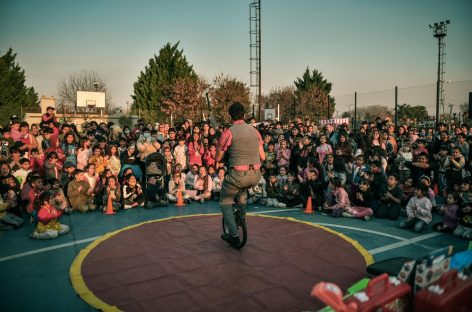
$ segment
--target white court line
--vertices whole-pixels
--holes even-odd
[[[248,213],[252,213],[256,214],[267,213],[278,212],[291,211],[300,210],[300,208],[291,208],[289,209],[280,209],[274,210],[258,211],[248,211]]]
[[[38,249],[20,253],[5,257],[1,258],[0,257],[0,262],[1,262],[14,259],[23,257],[40,253],[48,251],[67,247],[75,245],[92,241],[100,237],[101,236],[96,236],[98,237],[94,237],[67,243],[57,245]]]
[[[314,224],[323,226],[334,227],[353,230],[358,231],[374,234],[381,236],[383,236],[403,241],[407,240],[407,238],[402,237],[389,234],[377,231],[359,228],[355,227],[339,225],[335,224],[323,223],[311,222]],[[294,208],[290,209],[279,209],[275,210],[259,211],[250,211],[250,213],[258,214],[265,213],[279,212],[288,211],[300,210],[300,208]]]
[[[435,232],[436,233],[431,233],[413,238],[411,239],[404,240],[396,243],[391,244],[381,247],[369,250],[368,251],[369,253],[373,255],[384,252],[389,250],[394,249],[408,245],[413,244],[417,242],[429,239],[443,234],[439,233]]]
[[[318,223],[314,222],[314,224],[315,224],[328,227],[335,227],[344,229],[348,229],[357,231],[369,233],[381,236],[383,236],[395,239],[402,241],[405,241],[409,239],[402,237],[389,234],[377,231],[360,228],[342,225],[325,223]]]
[[[315,224],[323,226],[347,229],[364,232],[396,239],[401,241],[399,242],[382,247],[370,250],[369,253],[374,254],[393,249],[417,242],[426,239],[440,235],[440,233],[433,233],[411,239],[409,239],[376,231],[365,229],[341,225],[325,223],[319,223],[313,222]],[[20,253],[0,258],[0,262],[2,262],[27,256],[49,251],[52,250],[64,248],[72,246],[76,244],[80,244],[92,241],[100,237],[98,236],[71,242],[57,245],[38,249]],[[253,213],[258,214],[276,212],[289,211],[300,210],[297,208],[293,208],[291,209],[285,209],[269,210],[254,212],[250,212]]]

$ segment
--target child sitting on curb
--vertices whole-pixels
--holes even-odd
[[[224,168],[222,167],[220,167],[217,171],[217,176],[213,178],[213,185],[212,192],[212,196],[215,201],[219,201],[222,184],[224,180],[226,172]]]
[[[457,227],[458,223],[458,213],[460,208],[459,206],[460,198],[458,193],[449,193],[446,199],[446,205],[439,207],[439,213],[444,214],[443,221],[434,224],[433,229],[439,232],[445,233],[449,233],[453,231]]]
[[[50,202],[52,206],[58,210],[59,210],[66,213],[71,213],[73,210],[70,206],[65,196],[63,191],[60,186],[59,180],[55,179],[52,179],[47,182],[50,186],[51,199]]]
[[[106,212],[108,207],[108,201],[109,197],[111,199],[112,207],[113,211],[116,212],[121,208],[121,192],[119,187],[118,180],[116,176],[112,175],[112,176],[107,177],[105,185],[105,190],[103,194],[103,212]]]
[[[399,227],[405,229],[409,228],[413,228],[414,232],[418,233],[423,231],[432,220],[432,213],[431,215],[432,204],[427,196],[428,189],[426,185],[420,183],[417,187],[415,192],[415,196],[411,198],[406,207],[407,218],[400,223]]]
[[[365,220],[369,220],[373,213],[371,206],[372,200],[372,194],[370,190],[370,184],[368,180],[362,179],[357,187],[357,191],[354,195],[353,206],[345,209],[346,210],[342,214],[343,217],[351,217],[360,218]]]
[[[248,189],[248,196],[247,203],[250,204],[254,204],[258,203],[262,205],[266,205],[267,203],[266,182],[263,176],[261,174],[261,177],[258,183],[254,186]]]
[[[459,218],[459,223],[457,227],[453,232],[454,236],[455,236],[469,240],[472,240],[472,203],[470,202],[466,202],[468,203],[464,203],[458,214]]]
[[[277,199],[279,195],[280,189],[277,179],[277,174],[273,171],[272,171],[269,176],[269,180],[266,184],[267,203],[266,204],[267,207],[275,207],[284,208],[287,206],[284,204],[279,202]]]
[[[144,197],[142,189],[140,185],[137,181],[135,174],[130,174],[125,177],[125,182],[123,186],[122,197],[123,195],[123,208],[126,209],[134,208],[140,206],[140,207],[144,206]]]
[[[188,203],[190,202],[189,197],[189,196],[186,191],[185,187],[185,183],[181,176],[181,172],[174,172],[174,173],[171,180],[169,181],[168,192],[166,196],[169,201],[169,202],[176,203],[178,198],[178,192],[182,192],[182,198]]]
[[[5,194],[6,200],[0,195],[0,231],[7,230],[13,230],[18,228],[24,221],[23,219],[13,214],[8,211],[11,206],[16,204],[16,194],[11,190]]]
[[[350,206],[349,196],[346,191],[342,185],[342,180],[338,177],[334,177],[331,182],[332,186],[331,185],[332,192],[328,198],[327,202],[325,202],[322,212],[323,215],[331,214],[331,216],[336,217],[341,216],[343,211],[349,210]]]
[[[211,177],[207,174],[207,170],[204,166],[200,166],[198,172],[199,172],[195,179],[194,190],[189,191],[190,198],[203,204],[206,199],[210,199],[211,197],[212,185],[212,181]]]
[[[378,218],[387,218],[391,220],[396,220],[399,218],[401,211],[401,201],[403,197],[403,193],[398,185],[398,176],[395,174],[390,174],[387,179],[387,183],[381,187],[380,191],[381,195],[381,200],[377,207],[374,207],[375,215]]]
[[[38,219],[38,223],[35,231],[31,234],[31,238],[36,239],[55,239],[60,235],[65,234],[69,232],[69,228],[67,225],[59,223],[58,219],[62,214],[62,212],[57,210],[49,203],[50,199],[50,195],[49,192],[43,192],[35,202],[35,210],[37,210]]]
[[[96,206],[93,202],[92,190],[84,175],[83,170],[77,169],[73,172],[74,178],[69,184],[67,189],[67,193],[71,207],[75,210],[79,211],[84,213],[88,211],[95,210]]]

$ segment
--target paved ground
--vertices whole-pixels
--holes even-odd
[[[34,227],[26,225],[15,232],[0,232],[0,269],[1,279],[0,286],[2,311],[93,311],[90,307],[75,294],[69,280],[70,265],[80,250],[92,241],[104,234],[127,226],[145,221],[183,215],[213,213],[219,212],[218,205],[212,201],[202,205],[196,203],[180,208],[172,207],[151,209],[135,209],[121,212],[117,215],[107,216],[97,212],[85,214],[75,214],[63,217],[62,222],[71,226],[71,233],[52,241],[35,241],[28,238]],[[369,251],[377,261],[397,256],[417,257],[433,249],[452,244],[456,251],[465,250],[469,243],[451,236],[435,233],[430,229],[418,235],[409,231],[397,229],[398,222],[373,219],[369,221],[322,216],[318,214],[306,215],[299,209],[280,209],[252,206],[248,210],[255,213],[293,218],[324,225],[357,241]],[[215,233],[215,239],[219,240],[219,233]],[[435,215],[435,221],[440,218]]]

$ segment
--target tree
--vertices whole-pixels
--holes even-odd
[[[210,93],[212,100],[212,116],[217,120],[227,122],[231,121],[228,111],[229,106],[235,102],[239,102],[246,108],[246,113],[250,113],[250,91],[248,86],[244,82],[240,81],[233,77],[225,76],[222,73],[214,78],[212,87],[210,89]]]
[[[335,99],[329,95],[332,88],[332,83],[328,82],[323,76],[321,72],[314,70],[311,73],[308,66],[300,79],[298,76],[294,83],[296,88],[295,92],[296,102],[296,112],[300,114],[301,116],[316,120],[328,117],[328,105],[329,102],[329,105],[330,116],[334,111],[335,103]]]
[[[20,114],[27,111],[36,110],[39,108],[39,103],[38,96],[33,87],[27,87],[25,84],[25,72],[15,60],[17,54],[10,48],[5,54],[0,56],[0,123],[4,124],[8,122],[11,115],[17,115],[21,118],[24,118]]]
[[[397,117],[401,120],[415,120],[418,122],[422,122],[428,119],[428,112],[426,108],[426,107],[418,105],[416,106],[412,106],[408,104],[404,103],[406,104],[399,105],[397,109]]]
[[[75,111],[77,96],[77,91],[81,91],[102,92],[106,93],[105,100],[105,113],[110,114],[116,113],[119,108],[112,103],[111,95],[107,88],[106,83],[104,82],[96,71],[87,70],[83,70],[79,73],[72,73],[67,79],[63,79],[59,82],[57,91],[58,97],[58,101],[57,110],[60,112],[68,112]],[[99,112],[99,108],[95,108],[92,112]]]
[[[176,80],[173,85],[169,86],[167,91],[166,89],[163,95],[161,109],[168,115],[172,114],[175,117],[184,119],[189,118],[193,120],[198,120],[202,118],[202,113],[206,110],[206,100],[204,97],[204,91],[209,88],[209,84],[205,81],[200,79],[193,79],[188,77]]]
[[[379,116],[382,120],[386,117],[391,117],[393,114],[389,107],[380,105],[373,105],[369,106],[361,107],[357,108],[357,120],[360,121],[360,120],[373,121]],[[347,117],[352,118],[355,112],[352,111],[348,112],[344,112],[341,117]]]
[[[131,108],[134,112],[139,110],[148,112],[147,116],[151,119],[165,118],[168,116],[163,116],[162,111],[163,97],[165,92],[169,92],[176,81],[182,79],[188,79],[197,80],[197,76],[193,70],[193,66],[188,63],[182,51],[178,49],[178,41],[174,46],[169,43],[159,50],[159,55],[150,59],[148,64],[140,74],[137,81],[134,84],[134,93],[132,96],[133,102]],[[169,110],[164,107],[164,110]]]
[[[268,108],[280,108],[280,118],[282,122],[287,122],[296,115],[294,102],[295,98],[295,91],[294,87],[291,86],[287,87],[279,88],[271,90],[269,94],[262,97],[263,107]]]

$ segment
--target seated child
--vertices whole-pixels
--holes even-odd
[[[250,204],[254,204],[259,203],[262,205],[266,205],[267,201],[266,185],[266,181],[262,175],[258,183],[254,186],[248,189],[248,194],[247,203]]]
[[[212,181],[211,177],[207,174],[207,170],[204,166],[200,166],[198,176],[196,176],[193,190],[188,191],[190,198],[196,201],[201,201],[199,202],[204,203],[205,199],[210,199],[212,194]]]
[[[472,203],[470,202],[466,202],[468,203],[464,203],[458,213],[459,221],[459,223],[453,233],[455,236],[469,240],[472,240]]]
[[[470,184],[471,182],[470,177],[467,177],[463,178],[461,183],[460,184],[460,191],[459,193],[462,203],[466,204],[464,203],[472,202],[472,193],[470,189]]]
[[[268,143],[268,147],[266,152],[265,153],[265,160],[263,164],[268,170],[271,170],[276,169],[277,164],[275,148],[275,145],[273,141],[272,141]]]
[[[177,198],[179,190],[181,192],[182,192],[183,199],[188,203],[190,202],[189,195],[186,191],[185,187],[185,183],[182,177],[180,172],[174,172],[172,178],[169,183],[168,188],[168,193],[166,193],[166,196],[170,203],[171,202],[176,203],[178,198]]]
[[[220,167],[217,171],[217,176],[213,178],[213,183],[212,194],[213,198],[215,201],[219,201],[222,184],[224,180],[226,172],[224,168],[222,167]]]
[[[279,185],[282,185],[287,182],[288,177],[287,174],[287,167],[285,166],[281,166],[279,169],[279,174],[277,176],[277,180]]]
[[[103,208],[103,212],[106,212],[108,207],[108,200],[110,197],[111,201],[113,212],[117,212],[121,207],[121,193],[117,177],[113,175],[110,176],[106,178],[105,186],[105,190],[103,193],[103,202],[102,204]]]
[[[54,151],[47,154],[47,158],[44,165],[45,171],[45,180],[48,180],[53,178],[58,179],[60,179],[62,170],[61,171],[62,164],[59,166],[60,161],[58,159],[58,154]]]
[[[363,175],[369,171],[369,169],[364,163],[364,157],[363,155],[359,155],[355,158],[355,162],[352,165],[350,169],[351,193],[351,194],[354,198],[355,195],[358,191],[360,182],[363,180]],[[369,185],[370,187],[370,182]]]
[[[215,166],[208,166],[208,173],[210,176],[213,181],[214,179],[217,175]]]
[[[108,164],[108,160],[103,156],[101,147],[99,146],[94,146],[93,149],[93,153],[90,157],[89,160],[89,164],[93,164],[95,169],[95,172],[99,175],[105,170]]]
[[[30,162],[30,168],[34,171],[40,172],[43,176],[44,174],[44,156],[37,148],[33,148],[31,151]]]
[[[444,214],[443,221],[434,224],[433,229],[439,232],[448,233],[452,232],[456,228],[458,224],[458,213],[460,208],[459,203],[460,199],[459,194],[455,193],[449,193],[446,199],[446,205],[439,207],[439,213]]]
[[[137,181],[135,174],[130,174],[125,177],[125,181],[123,187],[122,195],[123,199],[123,208],[126,209],[134,208],[140,206],[140,207],[144,206],[144,195],[142,189],[140,185]]]
[[[4,195],[5,197],[0,196],[0,231],[17,229],[24,221],[23,219],[13,214],[8,211],[11,206],[17,204],[15,191],[10,190]]]
[[[308,200],[308,196],[312,198],[312,202],[313,208],[319,209],[324,206],[325,198],[325,194],[324,190],[325,188],[325,184],[324,180],[320,177],[318,169],[310,169],[307,174],[307,177],[305,181],[301,186],[301,196],[302,202],[305,207]]]
[[[280,188],[277,179],[276,173],[273,170],[269,175],[269,180],[267,184],[266,182],[266,187],[267,201],[266,206],[271,207],[277,207],[284,208],[287,206],[283,203],[280,203],[277,198],[278,198],[280,192]]]
[[[431,179],[427,176],[421,176],[420,179],[420,183],[422,183],[428,187],[428,193],[427,195],[431,202],[433,208],[434,207],[436,206],[436,198],[435,200],[436,195],[432,189],[430,188],[431,184]]]
[[[98,176],[96,181],[95,186],[93,189],[93,195],[95,198],[95,203],[98,207],[100,209],[104,208],[103,207],[103,196],[105,195],[106,191],[106,185],[108,177],[114,176],[111,170],[109,169],[105,169],[100,176]],[[86,172],[86,176],[87,178],[87,174]]]
[[[161,186],[161,185],[165,184],[163,182],[164,177],[160,176],[149,176],[147,179],[147,183],[145,195],[147,203],[146,208],[163,207],[168,206],[168,204],[165,200],[164,195],[164,191]]]
[[[411,198],[414,196],[415,192],[415,188],[413,185],[413,179],[410,177],[409,177],[405,179],[404,182],[400,187],[402,191],[403,195],[401,204],[402,206],[406,206]]]
[[[295,207],[295,206],[299,208],[303,207],[302,201],[300,197],[300,186],[297,180],[294,172],[289,172],[287,182],[282,185],[281,186],[279,194],[278,201],[285,204],[288,207]]]
[[[373,213],[371,206],[372,200],[372,194],[370,190],[370,184],[368,180],[362,179],[357,187],[357,191],[353,197],[353,206],[346,208],[342,215],[344,217],[351,217],[360,218],[365,220],[369,220]]]
[[[13,174],[20,184],[20,188],[22,188],[26,180],[27,175],[31,172],[30,167],[30,160],[26,158],[21,158],[20,161],[21,168],[14,172]]]
[[[76,167],[70,162],[65,162],[63,168],[64,169],[61,176],[60,183],[64,190],[65,195],[67,192],[67,186],[69,182],[73,180],[73,172],[75,171]]]
[[[398,185],[398,176],[394,174],[390,174],[385,185],[381,187],[380,193],[381,195],[380,202],[374,209],[376,217],[381,218],[387,218],[391,220],[396,220],[399,218],[401,211],[401,201],[403,197],[402,191]]]
[[[186,179],[186,175],[182,170],[182,165],[181,165],[177,163],[174,167],[173,173],[174,172],[180,172],[181,174],[181,178],[185,183]],[[169,172],[168,174],[170,174]]]
[[[100,177],[100,175],[96,172],[96,168],[95,164],[91,163],[89,163],[86,167],[86,169],[84,173],[85,180],[89,183],[90,188],[93,192],[92,191],[92,196],[94,196],[98,195],[96,192],[96,188],[99,183]]]
[[[349,209],[351,205],[350,204],[349,196],[344,188],[342,184],[342,179],[338,177],[334,177],[330,183],[331,185],[332,192],[329,197],[329,199],[324,205],[322,212],[323,216],[329,214],[334,217],[342,216],[342,212]]]
[[[52,239],[56,238],[60,235],[65,234],[69,232],[69,226],[62,224],[57,219],[62,215],[62,211],[55,209],[50,203],[50,196],[49,192],[43,192],[35,202],[35,210],[37,211],[38,219],[38,223],[35,230],[31,235],[31,238],[36,239]]]
[[[430,201],[428,197],[426,197],[428,189],[425,185],[420,183],[417,187],[415,191],[415,196],[411,198],[406,207],[407,217],[399,224],[400,228],[413,228],[414,232],[418,233],[423,231],[432,220],[432,216],[431,212],[432,206]]]
[[[33,219],[33,222],[36,222],[36,212],[37,212],[34,208],[34,204],[36,200],[42,192],[43,190],[43,183],[41,177],[38,175],[32,175],[29,180],[29,189],[25,203],[27,213],[32,215]]]
[[[198,175],[199,166],[197,164],[193,164],[190,168],[190,171],[188,171],[184,180],[185,182],[185,186],[187,190],[193,190],[194,188],[195,180]]]
[[[61,211],[67,213],[71,213],[73,210],[71,206],[69,204],[65,196],[63,191],[60,186],[59,180],[55,179],[52,179],[47,182],[50,186],[50,190],[51,196],[50,203],[56,210]]]
[[[67,189],[67,193],[71,207],[75,210],[85,213],[85,212],[95,210],[96,206],[94,203],[94,199],[92,195],[92,190],[89,184],[84,175],[84,171],[77,169],[73,172],[74,178],[69,184]]]

